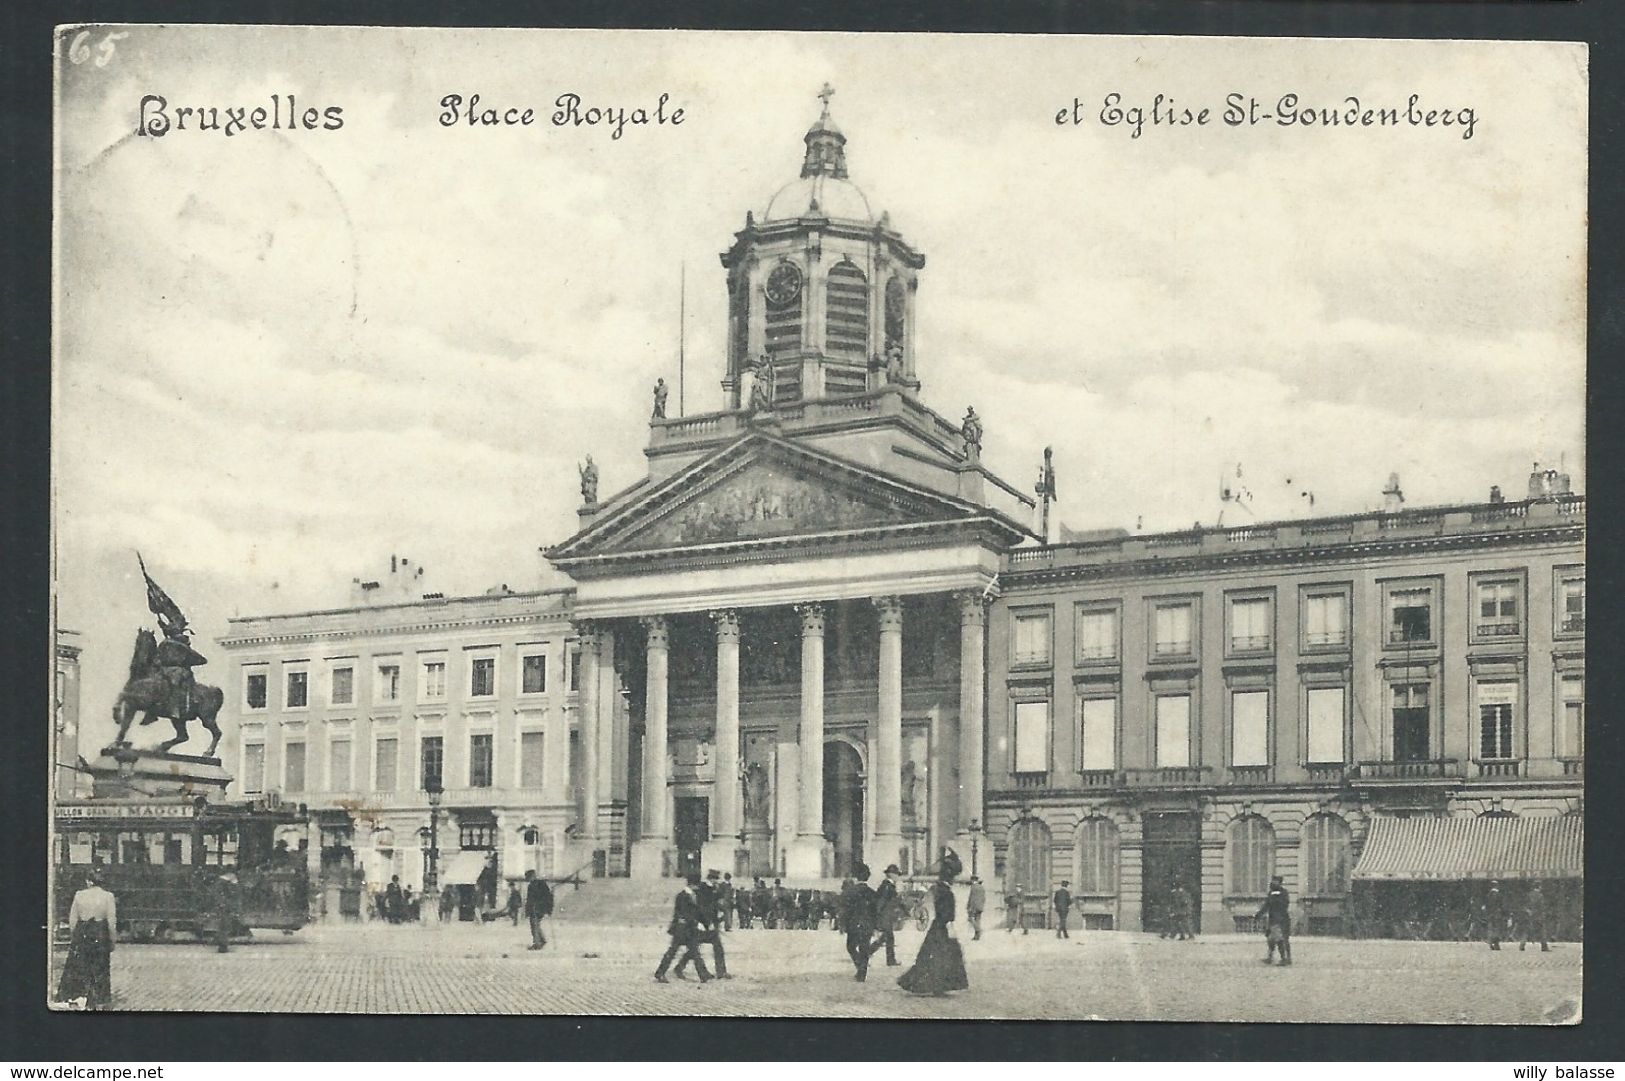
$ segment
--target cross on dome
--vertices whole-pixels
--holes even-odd
[[[827,117],[829,112],[829,101],[836,91],[828,81],[825,81],[821,89],[816,96],[822,101],[822,117]]]

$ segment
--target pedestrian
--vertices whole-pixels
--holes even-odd
[[[670,943],[659,963],[654,978],[658,983],[669,983],[666,974],[675,958],[682,952],[684,962],[693,960],[702,985],[712,978],[698,950],[699,910],[697,890],[700,880],[698,874],[690,874],[683,889],[675,896],[672,917],[668,927]]]
[[[548,943],[544,931],[543,920],[552,915],[554,904],[553,894],[546,881],[538,876],[535,870],[526,870],[525,912],[531,933],[532,942],[528,949],[533,950],[540,950]]]
[[[234,872],[228,870],[217,877],[213,885],[212,905],[214,914],[215,939],[218,953],[229,953],[229,939],[235,928],[238,906],[238,880]]]
[[[981,920],[986,904],[986,893],[984,885],[978,876],[973,875],[970,880],[970,888],[966,905],[966,912],[968,921],[973,931],[973,940],[980,940],[982,931]]]
[[[1052,896],[1052,908],[1057,915],[1057,938],[1069,938],[1068,923],[1069,915],[1072,899],[1069,889],[1069,881],[1063,880]]]
[[[752,894],[752,905],[755,917],[759,920],[763,928],[770,929],[774,927],[774,914],[773,909],[774,895],[767,887],[763,878],[756,877]]]
[[[733,979],[727,970],[724,947],[721,938],[721,926],[719,872],[713,869],[708,872],[705,880],[698,882],[695,892],[698,913],[697,917],[696,944],[711,943],[715,967],[715,977],[721,979]],[[676,974],[681,979],[689,959],[686,955],[677,961]],[[700,956],[696,947],[695,958]]]
[[[517,882],[510,882],[510,890],[506,902],[506,910],[514,926],[517,927],[523,904],[523,900]],[[527,877],[534,873],[528,872]]]
[[[902,874],[900,868],[894,863],[888,865],[883,872],[885,878],[876,891],[875,910],[875,924],[876,932],[869,948],[871,956],[884,946],[887,966],[892,967],[901,965],[896,957],[895,930],[902,912],[897,884]]]
[[[1498,880],[1491,880],[1483,906],[1486,939],[1491,951],[1500,951],[1502,941],[1506,934],[1507,912],[1500,889]]]
[[[1194,904],[1192,896],[1182,882],[1174,886],[1172,901],[1173,929],[1174,937],[1181,941],[1194,940],[1193,913]]]
[[[723,930],[732,932],[735,906],[735,889],[732,879],[731,873],[724,873],[721,884],[718,888],[718,902],[721,915],[721,926]]]
[[[385,890],[384,903],[385,917],[391,924],[399,924],[404,919],[405,911],[405,901],[404,896],[398,875],[392,875],[391,880]]]
[[[865,982],[871,954],[870,948],[876,915],[876,891],[867,884],[872,870],[860,861],[853,868],[854,880],[842,895],[840,922],[846,936],[846,950],[855,967],[855,981]]]
[[[798,929],[815,929],[816,923],[814,904],[814,892],[806,887],[797,892],[796,899],[796,918]]]
[[[1520,951],[1524,951],[1530,941],[1538,941],[1543,952],[1551,952],[1548,940],[1546,900],[1540,882],[1535,880],[1526,896],[1524,912],[1521,927]]]
[[[793,892],[784,886],[781,879],[776,878],[773,886],[776,927],[780,929],[792,929],[793,921]]]
[[[1290,943],[1291,929],[1290,900],[1281,875],[1272,877],[1267,895],[1255,918],[1264,920],[1268,955],[1261,961],[1268,966],[1279,952],[1279,965],[1284,967],[1292,964]]]
[[[101,871],[93,869],[85,874],[85,885],[73,896],[68,915],[69,945],[55,1000],[65,1003],[83,999],[86,1010],[100,1010],[111,1004],[111,985],[110,962],[117,931],[116,897],[101,886]]]
[[[448,886],[441,888],[438,903],[438,918],[441,923],[451,922],[456,912],[457,897],[456,892],[458,887]]]
[[[751,929],[753,917],[753,901],[754,889],[742,885],[736,892],[735,903],[741,929]]]
[[[930,895],[933,912],[932,919],[912,967],[899,977],[898,983],[904,990],[917,995],[945,996],[948,992],[969,988],[962,948],[953,929],[955,914],[955,901],[951,884],[963,868],[960,859],[951,848],[945,848]]]
[[[410,922],[415,922],[420,918],[419,903],[420,899],[415,895],[412,887],[408,884],[403,891],[403,919]]]
[[[1017,882],[1006,898],[1007,933],[1013,932],[1018,926],[1024,936],[1028,933],[1025,920],[1025,896],[1023,884]]]

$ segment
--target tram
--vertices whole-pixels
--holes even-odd
[[[215,880],[228,870],[237,874],[239,893],[236,933],[255,928],[293,932],[309,922],[309,879],[301,854],[276,845],[278,831],[309,829],[298,809],[265,802],[214,802],[203,796],[176,795],[134,799],[95,798],[59,801],[55,813],[55,878],[53,894],[54,929],[63,934],[73,895],[83,884],[85,871],[96,867],[104,884],[117,898],[119,931],[136,940],[163,940],[180,933],[204,937],[213,927],[212,897]]]

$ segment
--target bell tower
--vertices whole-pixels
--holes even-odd
[[[799,176],[773,194],[760,218],[749,211],[730,248],[719,256],[727,275],[729,302],[728,367],[723,383],[728,409],[746,408],[763,365],[772,365],[765,378],[775,404],[863,393],[896,383],[912,394],[919,391],[914,342],[915,294],[925,259],[892,228],[888,213],[875,214],[867,197],[848,177],[845,135],[830,118],[830,100],[836,91],[826,83],[820,92],[821,114],[804,135],[805,152]]]

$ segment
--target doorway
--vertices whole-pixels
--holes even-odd
[[[842,740],[832,740],[824,744],[823,767],[823,833],[833,844],[835,876],[844,878],[850,876],[856,864],[863,861],[864,809],[864,774],[861,757],[855,748]]]
[[[1200,932],[1201,903],[1201,867],[1200,822],[1197,814],[1189,812],[1146,812],[1143,821],[1143,861],[1142,926],[1144,930],[1161,932],[1172,926],[1178,887],[1183,887],[1186,894],[1191,931]]]
[[[679,796],[674,799],[674,838],[677,851],[677,873],[682,876],[701,873],[701,850],[709,835],[709,801],[708,797]]]

